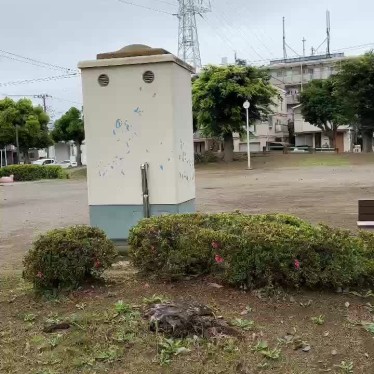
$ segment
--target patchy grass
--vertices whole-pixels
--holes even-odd
[[[366,298],[348,294],[298,293],[273,292],[270,297],[266,292],[245,292],[224,287],[219,289],[209,286],[209,280],[200,279],[171,284],[137,278],[133,269],[126,264],[108,272],[106,286],[101,285],[80,290],[54,298],[47,295],[38,299],[32,294],[29,285],[16,277],[0,279],[0,372],[6,374],[26,373],[31,374],[63,374],[67,373],[98,374],[104,373],[119,374],[183,373],[232,374],[243,373],[310,374],[329,372],[333,374],[350,373],[374,373],[373,297],[364,292]],[[150,331],[141,314],[149,302],[194,300],[210,306],[217,316],[233,322],[244,338],[224,337],[208,339],[193,337],[182,339],[172,339]],[[69,323],[71,328],[46,334],[42,329],[54,323]],[[320,320],[322,315],[324,321],[323,326],[312,321],[313,316]]]
[[[69,179],[74,180],[79,180],[86,179],[87,177],[87,168],[85,167],[80,167],[76,168],[66,169],[69,176]]]
[[[327,155],[321,154],[314,154],[312,155],[306,155],[306,157],[299,160],[299,166],[303,167],[324,166],[347,166],[351,165],[351,163],[350,158],[344,155],[331,154]]]

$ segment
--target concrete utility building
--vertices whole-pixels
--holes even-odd
[[[91,225],[102,228],[111,239],[127,239],[130,228],[143,218],[152,215],[193,212],[195,196],[195,173],[194,168],[191,75],[193,68],[163,49],[155,49],[141,45],[132,45],[115,52],[97,55],[97,60],[81,62],[84,108],[86,140],[88,183],[88,196]]]

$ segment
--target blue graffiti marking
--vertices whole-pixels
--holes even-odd
[[[136,114],[140,115],[144,112],[139,108],[141,107],[138,107],[134,109],[134,113],[138,113]]]
[[[163,165],[160,165],[161,172],[162,171],[164,171],[164,169]]]
[[[116,132],[113,128],[113,135],[116,135]]]
[[[118,130],[122,125],[122,121],[119,119],[117,119],[116,122],[115,126]]]
[[[127,120],[125,122],[126,130],[129,131],[130,129],[130,125]]]

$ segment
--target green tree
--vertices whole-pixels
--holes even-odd
[[[374,124],[374,53],[370,52],[362,56],[350,59],[342,63],[341,68],[336,77],[337,87],[336,87],[338,95],[344,103],[346,110],[352,124],[357,124],[363,139],[363,152],[372,152]]]
[[[206,136],[218,137],[224,140],[224,161],[233,161],[233,132],[237,132],[241,134],[245,131],[246,115],[243,106],[244,101],[248,99],[251,104],[249,112],[250,121],[254,121],[267,117],[271,112],[270,106],[273,104],[273,99],[277,94],[276,89],[269,84],[270,77],[268,72],[264,70],[249,66],[239,66],[232,65],[223,67],[217,66],[209,66],[202,71],[199,76],[193,83],[192,94],[193,92],[193,109],[199,130]]]
[[[340,96],[336,92],[335,88],[336,84],[336,78],[332,76],[328,79],[324,80],[313,80],[307,85],[301,95],[301,108],[302,114],[306,121],[320,129],[329,138],[331,146],[335,148],[336,142],[336,136],[339,126],[347,124],[349,120],[346,112],[346,108]]]
[[[26,99],[22,99],[16,102],[8,98],[0,100],[0,147],[10,144],[16,145],[16,130],[18,130],[19,146],[19,150],[24,156],[25,162],[29,162],[28,152],[30,148],[45,148],[53,144],[52,138],[50,137],[48,129],[49,117],[40,106],[34,107],[31,100]]]
[[[81,147],[82,143],[85,138],[83,117],[81,111],[74,107],[72,107],[59,119],[55,123],[54,128],[52,132],[52,136],[55,142],[63,141],[67,142],[70,141],[74,141],[77,148],[77,161],[78,165],[81,165]]]

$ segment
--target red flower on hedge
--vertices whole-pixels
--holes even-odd
[[[220,243],[216,241],[213,241],[212,244],[212,248],[215,249],[219,249],[220,247]]]
[[[224,260],[220,255],[216,254],[215,257],[215,262],[219,264],[223,263],[224,261]]]
[[[299,260],[295,259],[294,262],[294,266],[296,270],[299,270],[300,268],[300,264]]]
[[[98,260],[96,260],[94,264],[95,269],[96,268],[100,268],[101,266],[101,262]]]
[[[42,277],[43,279],[43,273],[39,271],[36,276],[41,279]]]

